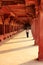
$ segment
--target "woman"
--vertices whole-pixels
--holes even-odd
[[[29,29],[26,29],[26,35],[28,39],[29,36]]]

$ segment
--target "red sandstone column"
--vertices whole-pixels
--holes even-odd
[[[40,15],[40,19],[39,26],[40,24],[40,29],[39,32],[40,30],[39,35],[40,33],[39,40],[39,55],[38,56],[39,60],[43,60],[43,0],[41,0],[41,6]]]
[[[3,21],[3,34],[5,34],[5,23]]]
[[[39,60],[43,60],[43,11],[41,11],[40,14],[40,36],[39,47]]]
[[[39,31],[40,29],[39,24],[40,20],[39,22],[39,15],[37,19],[36,17],[35,24],[35,45],[39,45]]]

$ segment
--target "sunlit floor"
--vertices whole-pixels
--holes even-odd
[[[38,58],[38,46],[36,45],[37,46],[34,45],[35,39],[34,41],[31,33],[31,30],[29,30],[29,38],[26,37],[26,35],[25,31],[23,31],[18,34],[14,36],[9,40],[5,42],[3,42],[3,43],[0,47],[0,65],[43,65],[43,63],[35,60],[36,59]]]

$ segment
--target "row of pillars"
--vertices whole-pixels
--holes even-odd
[[[4,21],[3,16],[0,16],[0,35],[6,34],[12,32],[20,30],[22,27],[23,26],[17,23],[14,23],[16,22],[12,19],[11,21],[10,18],[6,18]],[[10,22],[9,23],[9,21],[10,21]]]

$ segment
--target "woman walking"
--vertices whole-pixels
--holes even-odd
[[[26,35],[28,39],[29,36],[29,29],[26,29]]]

